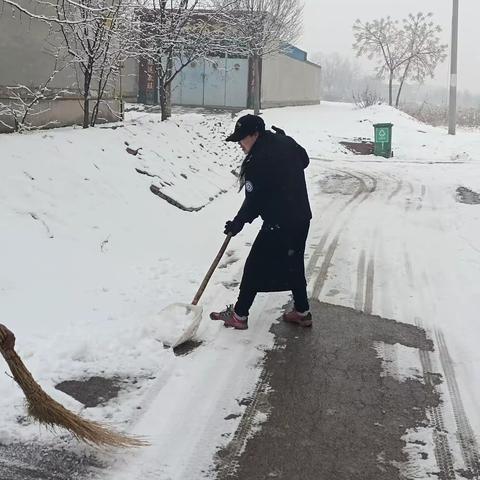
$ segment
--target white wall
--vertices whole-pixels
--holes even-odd
[[[10,94],[7,88],[22,85],[30,87],[37,87],[45,83],[54,70],[55,60],[52,53],[57,51],[56,42],[60,43],[63,39],[58,35],[49,34],[49,24],[35,19],[8,6],[0,0],[0,104],[11,105]],[[51,126],[60,125],[68,125],[82,122],[83,114],[77,84],[77,75],[72,67],[68,66],[55,76],[49,87],[53,89],[68,90],[70,93],[60,100],[52,102],[42,102],[31,112],[49,110],[41,114],[29,117],[29,121],[34,125],[44,125],[51,122]],[[136,62],[131,61],[126,64],[123,72],[125,76],[122,87],[125,97],[136,100],[138,69]],[[118,113],[119,103],[111,93],[106,95],[100,116],[110,121],[118,120],[118,116],[110,111],[111,107]],[[55,13],[52,8],[31,0],[17,0],[25,9],[40,15],[51,16]],[[14,124],[11,115],[6,114],[0,119],[8,125]],[[9,131],[7,127],[0,125],[0,132]],[[113,93],[118,96],[118,84]]]
[[[282,54],[277,54],[264,57],[262,67],[262,108],[266,108],[282,106],[316,104],[320,103],[321,95],[321,68],[313,63],[297,60]]]
[[[139,62],[135,59],[127,59],[124,64],[122,70],[122,95],[125,100],[131,102],[137,102],[138,90],[139,68]]]
[[[29,86],[38,86],[46,82],[54,70],[55,60],[52,54],[57,49],[50,43],[54,41],[54,37],[49,36],[49,24],[32,18],[0,1],[0,86],[14,86],[19,84]],[[71,88],[75,83],[75,72],[71,69],[66,69],[57,75],[50,86],[54,88]],[[51,9],[43,8],[37,3],[31,0],[19,0],[20,4],[28,10],[41,15],[51,16],[55,14]]]

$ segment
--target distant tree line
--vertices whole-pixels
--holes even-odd
[[[368,75],[356,59],[336,53],[325,54],[317,53],[311,57],[322,66],[322,100],[337,102],[355,102],[360,108],[380,103],[387,103],[389,86],[384,80],[375,75]],[[404,83],[402,95],[402,99],[399,104],[400,109],[420,120],[433,125],[447,125],[448,102],[449,94],[448,86],[436,86],[423,83],[412,83]],[[467,90],[458,91],[458,121],[460,126],[473,127],[480,127],[480,94],[474,94]]]

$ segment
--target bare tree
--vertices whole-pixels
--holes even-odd
[[[29,10],[15,0],[5,0],[8,4],[35,19],[49,23],[51,27],[51,43],[63,45],[70,65],[77,75],[77,85],[83,100],[83,127],[93,126],[97,120],[102,100],[119,75],[120,67],[128,57],[140,60],[141,67],[146,68],[150,65],[154,68],[162,111],[162,120],[171,115],[170,92],[171,83],[182,70],[192,62],[213,52],[224,51],[229,43],[220,21],[216,17],[216,0],[32,0],[34,5],[41,5],[41,14]],[[235,0],[228,0],[224,8]]]
[[[446,58],[447,45],[441,44],[438,35],[441,31],[441,27],[435,24],[431,21],[432,13],[425,14],[419,13],[416,15],[410,14],[407,19],[403,20],[403,29],[408,47],[407,59],[403,65],[403,72],[400,77],[400,82],[396,99],[396,107],[398,108],[402,91],[405,81],[409,78],[419,83],[423,83],[427,76],[434,77],[434,72],[438,64],[443,62]]]
[[[261,78],[260,70],[262,58],[267,55],[280,52],[290,43],[294,42],[299,36],[301,32],[303,6],[299,0],[236,0],[226,9],[225,18],[225,24],[229,26],[231,33],[238,43],[238,47],[251,57],[253,69],[252,83],[253,87],[253,99],[254,113],[258,114],[261,107]]]
[[[54,89],[50,87],[55,77],[62,69],[59,65],[58,57],[56,57],[52,73],[42,84],[36,86],[18,85],[5,87],[6,94],[6,98],[4,102],[0,103],[0,124],[9,130],[21,133],[30,130],[40,128],[47,128],[56,122],[50,121],[43,123],[33,122],[35,117],[40,117],[49,111],[48,107],[38,109],[37,105],[55,101],[69,92],[65,90]],[[10,122],[1,120],[1,117],[6,117],[10,119]]]
[[[27,15],[34,20],[45,22],[50,25],[50,44],[58,49],[66,64],[73,69],[77,77],[77,87],[83,99],[83,128],[94,126],[98,119],[101,104],[108,90],[112,88],[120,72],[120,67],[126,58],[127,44],[131,40],[130,29],[132,13],[137,5],[136,0],[32,0],[28,8],[26,2],[19,3],[15,0],[2,0],[17,10]]]
[[[215,55],[222,56],[228,53],[239,52],[239,41],[234,36],[227,20],[228,16],[226,12],[237,0],[157,0],[153,0],[148,2],[144,8],[138,9],[133,22],[134,26],[136,42],[132,47],[131,55],[140,58],[140,67],[147,73],[151,68],[155,72],[156,90],[162,113],[162,120],[169,118],[171,114],[171,86],[176,77],[189,65],[200,59]]]
[[[399,22],[388,17],[363,23],[358,19],[353,27],[355,42],[353,47],[358,56],[366,55],[369,59],[378,58],[376,71],[379,78],[388,77],[389,95],[389,105],[393,105],[393,83],[396,78],[400,78],[400,85],[397,93],[396,104],[398,106],[404,83],[409,77],[420,82],[428,75],[432,76],[438,63],[445,59],[445,46],[440,44],[437,34],[441,29],[430,21],[432,14],[424,14],[420,13],[415,16],[410,14],[400,27]]]
[[[389,16],[381,19],[363,23],[359,20],[356,21],[353,27],[355,42],[353,47],[356,52],[358,57],[365,55],[370,59],[377,57],[379,60],[376,70],[379,77],[383,77],[387,74],[389,89],[389,105],[393,105],[393,82],[398,71],[405,61],[406,47],[403,38],[403,32],[398,26],[398,21],[392,20]]]
[[[126,48],[125,43],[128,39],[129,19],[131,12],[131,5],[125,0],[57,0],[56,7],[56,22],[53,30],[55,35],[60,35],[69,58],[69,63],[75,70],[77,74],[77,85],[83,100],[83,128],[94,126],[97,121],[101,104],[108,89],[112,86],[119,74],[121,64],[126,58]],[[90,103],[94,100],[93,109]]]
[[[183,0],[154,0],[145,7],[138,10],[135,16],[134,26],[136,43],[132,46],[131,55],[139,57],[142,69],[154,68],[157,85],[158,98],[162,113],[162,120],[168,119],[171,115],[171,84],[176,77],[184,68],[203,55],[208,50],[209,42],[209,19],[212,12],[200,10],[200,7],[205,5],[205,1],[195,0],[191,1]]]

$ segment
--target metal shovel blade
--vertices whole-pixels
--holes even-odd
[[[174,348],[191,339],[196,333],[202,318],[203,310],[202,306],[196,305],[179,303],[175,303],[168,306],[162,310],[156,323],[156,338],[161,341],[165,345]]]
[[[190,304],[178,303],[172,304],[163,309],[160,313],[156,328],[157,333],[156,338],[164,343],[163,344],[174,348],[191,339],[196,333],[202,319],[203,309],[198,303],[209,281],[220,261],[232,237],[230,232],[226,238],[198,290],[193,300]]]

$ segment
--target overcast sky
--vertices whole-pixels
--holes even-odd
[[[330,53],[335,51],[353,58],[352,47],[353,39],[352,26],[357,17],[363,21],[389,15],[394,18],[402,19],[410,13],[427,12],[434,12],[434,21],[443,27],[442,41],[450,46],[452,6],[453,0],[303,0],[305,5],[304,14],[304,32],[302,38],[297,42],[298,46],[308,51],[310,58],[315,52]],[[480,0],[460,0],[459,39],[459,73],[458,81],[460,89],[468,89],[472,92],[480,93]],[[449,50],[449,57],[443,65],[438,68],[434,83],[448,85],[448,75],[450,56]]]

